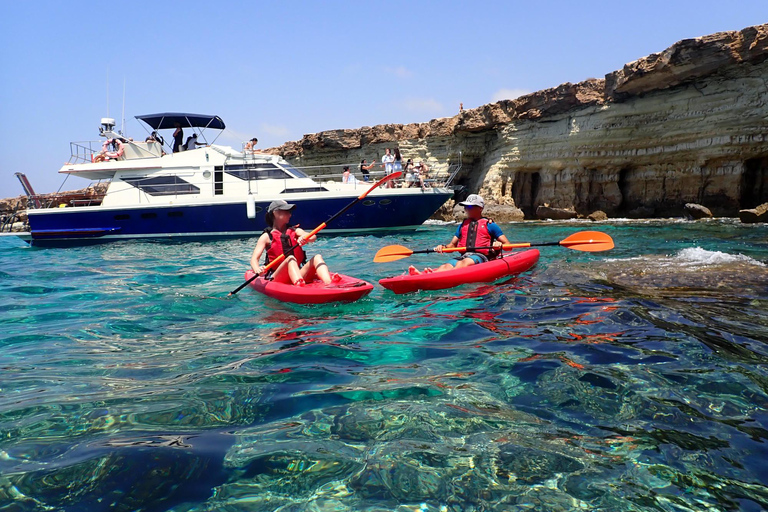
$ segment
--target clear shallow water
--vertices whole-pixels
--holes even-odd
[[[39,250],[5,238],[0,243],[0,510],[669,510],[760,510],[768,508],[768,314],[768,268],[756,260],[768,260],[768,226],[745,226],[732,222],[626,222],[600,224],[547,222],[504,225],[512,241],[555,241],[581,229],[600,229],[615,237],[616,250],[595,255],[547,246],[533,271],[501,283],[398,296],[379,288],[355,305],[307,306],[283,305],[244,289],[233,299],[225,295],[241,283],[252,241],[177,244],[125,243],[73,249]],[[383,265],[370,262],[377,248],[395,243],[421,249],[449,239],[455,226],[429,225],[415,233],[377,237],[325,237],[309,248],[323,253],[333,269],[373,281],[402,271],[410,263],[433,266],[441,257],[426,254]]]

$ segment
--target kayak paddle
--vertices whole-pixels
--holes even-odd
[[[331,222],[346,212],[350,208],[363,199],[376,188],[390,180],[398,178],[403,174],[399,171],[390,174],[373,184],[368,190],[345,206],[344,208],[319,225],[303,239],[308,240],[313,236],[323,229]],[[267,265],[264,267],[264,272],[278,265],[285,257],[285,253],[291,253],[302,244],[295,244],[281,254]],[[260,275],[259,273],[255,273],[252,277],[247,280],[234,290],[227,295],[231,296],[237,293]]]
[[[518,248],[545,246],[555,246],[559,245],[574,250],[589,252],[597,252],[609,250],[615,247],[611,237],[604,233],[596,231],[583,231],[574,234],[558,242],[536,243],[511,243],[502,245],[502,250],[508,250]],[[373,261],[377,263],[395,261],[409,256],[413,254],[438,252],[434,249],[412,250],[400,245],[390,245],[379,250],[376,254]],[[464,251],[474,251],[478,249],[492,249],[491,245],[482,247],[460,247],[443,249],[443,252]]]

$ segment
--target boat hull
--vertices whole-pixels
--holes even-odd
[[[303,286],[295,286],[291,284],[280,283],[259,277],[250,282],[250,286],[257,291],[279,301],[300,304],[321,304],[335,302],[353,302],[369,294],[374,287],[371,283],[345,275],[339,275],[340,280],[331,284],[325,284],[318,279]],[[251,279],[254,275],[254,271],[250,270],[245,273],[245,280]]]
[[[422,290],[438,290],[450,288],[465,284],[483,282],[491,282],[503,277],[519,274],[531,268],[539,260],[539,251],[534,248],[485,263],[473,265],[468,267],[441,272],[425,273],[414,275],[402,275],[380,280],[379,284],[397,294],[407,293]]]
[[[257,215],[252,219],[247,217],[247,205],[245,200],[229,202],[179,205],[170,204],[112,208],[101,206],[29,210],[30,236],[26,239],[34,246],[59,246],[98,243],[126,239],[209,239],[235,237],[250,237],[261,233],[266,226],[264,214],[270,201],[255,201]],[[372,195],[333,222],[325,232],[355,233],[373,230],[413,227],[420,225],[432,215],[452,194],[451,190],[443,189],[416,195]],[[298,204],[291,220],[304,227],[312,228],[324,222],[351,202],[355,197],[337,197],[286,198],[289,202]]]

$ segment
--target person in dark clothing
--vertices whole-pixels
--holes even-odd
[[[183,144],[183,137],[184,135],[180,123],[175,123],[175,130],[173,134],[174,141],[173,146],[173,152],[175,153],[180,151]]]
[[[366,160],[364,158],[361,162],[360,167],[360,171],[363,176],[363,181],[368,182],[370,178],[369,179],[370,172],[369,174],[370,169],[374,166],[375,160],[372,161],[371,164],[366,164]]]

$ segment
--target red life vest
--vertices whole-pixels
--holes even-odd
[[[457,247],[480,247],[491,246],[495,240],[490,233],[488,229],[488,225],[492,220],[483,217],[477,220],[465,219],[462,223],[460,230],[460,235]],[[486,249],[480,249],[474,252],[483,254],[487,256],[489,260],[497,257],[497,251]]]
[[[277,229],[265,229],[265,232],[270,234],[271,239],[267,247],[265,265],[272,261],[278,257],[291,247],[298,244],[298,240],[299,236],[293,227],[287,227],[285,234]],[[300,265],[306,262],[306,254],[299,245],[294,249],[293,254]],[[286,254],[287,257],[292,254]]]

